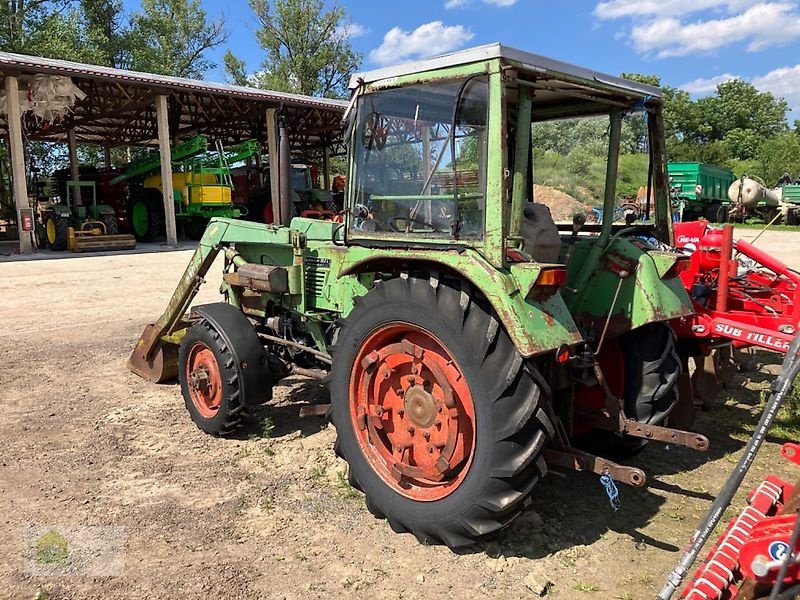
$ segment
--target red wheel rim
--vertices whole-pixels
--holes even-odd
[[[205,418],[211,419],[216,416],[222,401],[222,392],[223,388],[221,375],[216,358],[212,350],[202,342],[196,342],[189,351],[186,364],[186,379],[190,397],[198,412]]]
[[[376,473],[395,491],[408,498],[420,501],[436,501],[448,496],[463,482],[469,470],[475,450],[475,414],[472,396],[466,380],[456,362],[436,337],[421,328],[405,323],[392,323],[373,331],[359,348],[351,374],[349,391],[351,419],[360,448]]]

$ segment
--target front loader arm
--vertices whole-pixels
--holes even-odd
[[[158,383],[177,377],[177,347],[173,344],[165,344],[163,338],[174,333],[188,310],[200,287],[204,282],[204,278],[223,246],[238,242],[245,243],[264,240],[267,229],[264,225],[227,219],[212,219],[189,262],[164,311],[157,321],[146,326],[127,362],[127,366],[131,371],[147,380]]]

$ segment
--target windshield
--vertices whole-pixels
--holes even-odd
[[[353,137],[354,179],[350,201],[350,231],[357,236],[377,232],[382,236],[469,238],[482,238],[485,205],[486,156],[488,101],[488,78],[481,76],[470,79],[410,86],[378,92],[361,97],[358,104],[357,122]]]
[[[534,201],[548,205],[556,223],[571,223],[575,213],[584,213],[589,223],[599,223],[608,218],[620,223],[639,220],[644,213],[648,180],[649,154],[647,121],[642,113],[632,113],[623,117],[615,201],[610,213],[604,207],[609,144],[610,119],[608,115],[572,118],[534,123],[532,128]]]

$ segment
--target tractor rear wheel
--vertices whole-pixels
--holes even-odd
[[[207,433],[217,436],[228,435],[240,427],[246,414],[246,408],[240,387],[241,380],[231,348],[226,343],[221,335],[208,320],[203,319],[191,326],[181,342],[178,359],[180,384],[186,407],[198,428]]]
[[[165,233],[165,222],[163,205],[161,194],[156,190],[144,188],[138,191],[132,198],[129,211],[132,229],[137,241],[148,242],[154,242]]]
[[[62,251],[67,249],[68,241],[69,218],[53,212],[48,219],[45,225],[48,245],[52,251]]]
[[[332,416],[337,431],[336,452],[349,463],[349,483],[365,493],[367,506],[374,515],[387,519],[395,532],[412,532],[422,543],[444,543],[453,548],[472,544],[476,538],[507,526],[527,505],[532,488],[547,471],[542,451],[555,429],[543,406],[548,397],[536,373],[525,363],[491,309],[459,285],[424,276],[393,279],[379,284],[356,302],[356,306],[342,324],[334,348],[331,380]]]

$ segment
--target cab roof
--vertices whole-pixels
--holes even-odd
[[[501,59],[517,65],[523,72],[552,79],[559,79],[564,76],[574,80],[581,80],[591,86],[600,86],[612,88],[627,96],[631,95],[650,98],[661,98],[662,94],[659,88],[599,72],[546,57],[512,48],[498,43],[493,43],[429,58],[356,74],[350,79],[350,88],[354,89],[362,82],[368,84],[389,78],[403,76],[438,69],[462,65],[494,59]]]

